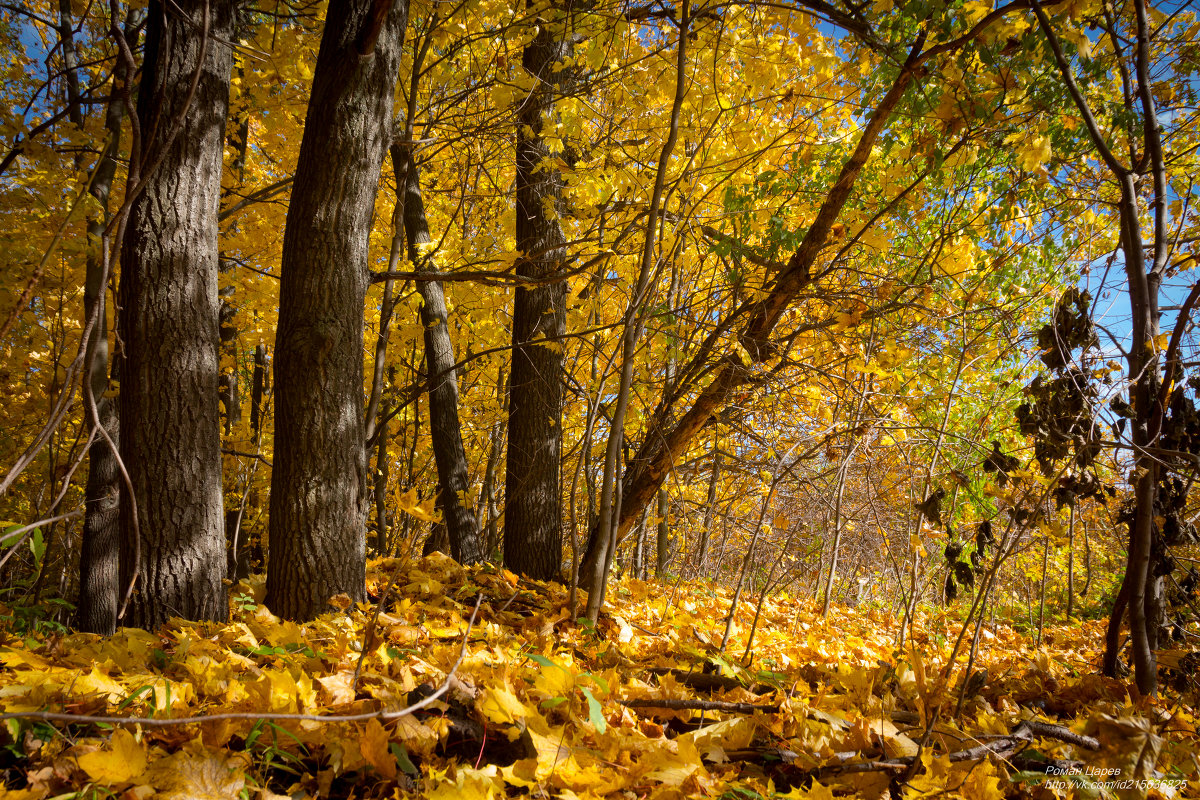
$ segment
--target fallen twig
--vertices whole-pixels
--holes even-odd
[[[973,747],[949,753],[948,758],[951,763],[979,760],[988,756],[1007,757],[1027,746],[1038,738],[1051,738],[1091,750],[1100,750],[1100,743],[1095,738],[1074,733],[1064,726],[1033,720],[1024,720],[1011,733]],[[889,760],[830,765],[815,771],[819,775],[880,771],[903,772],[909,770],[918,761],[913,756]]]
[[[777,713],[780,709],[780,705],[757,705],[749,703],[692,699],[667,699],[639,698],[628,700],[620,700],[619,703],[630,708],[661,708],[671,710],[689,710],[716,711],[745,714],[756,713]]]

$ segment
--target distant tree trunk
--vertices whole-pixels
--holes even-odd
[[[497,420],[492,426],[490,432],[490,446],[481,493],[478,504],[477,519],[483,519],[484,561],[493,559],[499,546],[497,511],[498,487],[497,473],[503,451],[504,439],[504,427],[501,420]],[[498,400],[502,405],[505,401],[506,383],[504,371],[502,366],[497,379],[497,392]]]
[[[266,345],[258,344],[255,349],[252,382],[250,419],[253,440],[256,444],[260,441],[263,415],[262,405],[266,387]]]
[[[671,555],[670,530],[668,521],[669,511],[669,500],[666,488],[664,487],[659,490],[657,511],[659,519],[657,526],[656,555],[655,576],[660,579],[665,575],[667,566]]]
[[[423,302],[420,312],[424,335],[429,394],[430,434],[439,480],[439,505],[443,515],[451,557],[463,565],[481,562],[483,555],[478,523],[469,500],[469,476],[458,411],[458,390],[454,351],[447,322],[447,312],[441,281],[416,281]],[[420,186],[420,174],[409,146],[393,145],[392,156],[397,179],[404,177],[404,221],[410,260],[415,266],[421,262],[421,246],[430,243],[430,238]]]
[[[1076,508],[1073,504],[1070,509],[1068,539],[1067,591],[1067,600],[1065,618],[1069,622],[1073,616],[1074,602],[1074,548]]]
[[[706,569],[714,519],[720,470],[721,453],[718,443],[714,443],[709,485],[706,500],[705,518],[702,530],[697,561],[697,575],[703,577],[706,573]]]
[[[387,441],[388,437],[387,422],[382,420],[377,431],[378,437],[376,447],[376,463],[374,495],[376,522],[376,549],[379,556],[390,556],[388,517],[386,503],[386,490],[390,475],[390,465],[387,455]],[[385,410],[381,409],[380,414],[381,419]]]
[[[122,585],[138,577],[129,623],[153,629],[174,615],[192,619],[223,619],[228,615],[223,582],[226,567],[218,399],[218,213],[229,80],[232,62],[231,39],[233,2],[224,0],[167,5],[151,0],[138,112],[143,133],[139,162],[151,170],[143,176],[144,189],[132,205],[122,255],[120,330],[125,350],[121,371],[121,453],[131,479],[137,510],[136,525],[130,504],[122,505]]]
[[[85,495],[85,515],[82,534],[77,625],[80,630],[107,635],[115,632],[119,586],[119,505],[121,479],[111,444],[99,435],[88,450],[89,464]],[[87,248],[84,305],[84,320],[97,308],[98,314],[91,334],[88,381],[100,424],[114,445],[119,442],[119,419],[116,400],[105,396],[109,385],[108,318],[104,296],[107,290],[102,237],[108,218],[110,189],[116,171],[124,104],[115,88],[125,86],[128,79],[126,63],[119,58],[114,69],[112,98],[106,108],[105,129],[108,136],[107,148],[94,168],[89,191],[99,206],[99,211],[90,215],[87,221]],[[66,81],[72,109],[70,118],[82,130],[84,126],[84,116],[79,94],[70,0],[60,0],[60,37],[67,65]],[[91,414],[84,411],[90,432],[94,424]],[[119,379],[114,363],[113,380]]]
[[[558,282],[515,290],[505,503],[504,564],[518,574],[547,580],[558,576],[562,558],[562,502],[560,481],[563,349],[561,337],[565,329],[566,283]],[[557,218],[564,182],[561,172],[552,165],[550,149],[542,132],[555,113],[555,101],[571,81],[573,67],[569,66],[574,52],[569,13],[557,1],[542,12],[546,15],[535,37],[524,49],[523,66],[534,82],[530,96],[520,105],[516,147],[516,249],[523,255],[516,268],[521,277],[541,278],[560,270],[566,257],[564,235]]]
[[[237,351],[238,330],[235,320],[237,308],[230,300],[235,290],[233,284],[219,289],[220,302],[219,315],[220,356],[222,360],[228,359],[233,362],[229,369],[223,370],[219,377],[218,393],[220,402],[224,407],[224,435],[230,435],[234,425],[240,423],[242,418],[241,400],[237,362]],[[220,260],[220,272],[229,272],[235,267],[232,261]]]
[[[383,158],[389,144],[393,94],[407,11],[405,0],[332,0],[327,12],[285,229],[281,269],[280,311],[275,358],[276,432],[270,504],[267,602],[275,613],[291,619],[309,619],[325,611],[328,599],[339,592],[361,601],[365,592],[365,520],[371,492],[363,425],[363,311],[368,280],[368,240]]]

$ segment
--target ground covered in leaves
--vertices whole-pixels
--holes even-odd
[[[984,627],[974,670],[962,670],[970,636],[948,681],[942,671],[960,633],[951,617],[922,618],[905,652],[894,651],[897,621],[877,611],[837,608],[824,620],[806,600],[767,599],[755,626],[755,604],[743,600],[728,648],[719,651],[730,594],[705,585],[658,585],[626,580],[611,590],[606,613],[595,629],[575,624],[563,586],[525,581],[495,567],[464,569],[438,554],[416,562],[373,563],[368,581],[376,604],[335,611],[306,626],[278,620],[263,604],[260,582],[237,585],[229,624],[176,622],[155,633],[124,629],[109,640],[82,634],[30,638],[0,629],[0,712],[43,712],[42,718],[6,718],[0,736],[1,797],[240,798],[320,797],[539,798],[822,798],[841,797],[1198,797],[1199,747],[1189,690],[1166,690],[1156,703],[1131,701],[1129,684],[1097,675],[1101,626],[1083,622],[1049,631],[1042,650],[1006,626]],[[141,724],[113,725],[80,717],[143,717]],[[427,707],[399,718],[383,715],[424,699]],[[197,715],[205,722],[163,724]],[[749,661],[743,650],[754,627]]]

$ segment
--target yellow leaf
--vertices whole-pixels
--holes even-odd
[[[418,499],[416,488],[412,488],[398,496],[397,503],[401,511],[424,521],[437,523],[442,521],[441,513],[436,510],[436,498],[432,496],[423,500]]]
[[[108,749],[96,751],[80,756],[78,760],[79,765],[88,775],[91,780],[99,784],[110,786],[129,782],[142,774],[146,766],[147,758],[144,746],[136,740],[133,734],[124,729],[118,729],[113,733]]]
[[[678,744],[678,753],[664,753],[654,759],[653,763],[659,767],[646,776],[670,786],[679,787],[690,776],[698,770],[702,770],[702,766],[699,753],[691,735],[680,736],[675,740]]]
[[[501,688],[487,688],[484,693],[484,697],[479,706],[484,715],[494,722],[503,723],[511,723],[526,716],[526,709],[519,699],[507,689]]]
[[[154,796],[163,800],[225,800],[237,796],[245,787],[245,777],[241,760],[220,750],[212,750],[194,744],[169,757],[155,761],[146,774],[145,781],[159,790]]]
[[[110,702],[118,702],[124,698],[125,690],[121,685],[100,671],[98,667],[93,666],[92,670],[86,675],[74,682],[74,691],[83,694],[104,694]]]
[[[389,750],[389,736],[378,719],[371,719],[367,723],[364,731],[359,741],[359,746],[364,759],[383,777],[390,780],[395,778],[397,770],[396,760]]]
[[[794,788],[786,794],[775,794],[774,797],[780,800],[834,800],[834,796],[830,787],[824,786],[819,781],[813,780],[811,788],[803,789],[799,787]]]

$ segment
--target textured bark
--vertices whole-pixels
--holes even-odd
[[[143,190],[132,206],[122,256],[120,329],[125,350],[121,371],[121,453],[132,482],[137,511],[136,526],[130,502],[121,504],[121,570],[123,587],[138,573],[128,623],[152,629],[176,615],[192,619],[223,619],[228,615],[224,589],[225,564],[218,395],[218,208],[230,70],[231,0],[189,1],[167,6],[157,1],[150,3],[143,75],[137,107],[142,130],[141,163],[146,167]]]
[[[439,479],[439,506],[442,512],[451,557],[464,565],[480,562],[483,556],[478,523],[469,501],[469,476],[458,411],[458,392],[455,354],[447,323],[447,311],[441,281],[417,281],[417,287],[422,299],[420,315],[423,327],[429,392],[430,435]],[[397,144],[391,152],[398,176],[405,175],[404,222],[410,260],[415,264],[419,262],[421,246],[431,242],[421,193],[419,171],[410,151],[405,154]],[[402,159],[408,160],[406,169],[399,168]]]
[[[565,329],[566,282],[555,282],[531,288],[517,288],[514,301],[505,496],[504,564],[516,573],[540,579],[558,578],[562,557],[562,506],[560,477],[563,355],[561,337]],[[534,88],[519,109],[516,149],[516,247],[523,256],[516,268],[521,277],[541,278],[560,271],[566,258],[565,237],[557,218],[564,182],[560,171],[545,161],[552,156],[541,132],[555,112],[555,101],[572,80],[566,62],[574,56],[567,12],[557,3],[544,10],[545,17],[535,38],[524,47],[523,67],[534,79]]]
[[[98,435],[89,449],[88,475],[85,491],[85,514],[82,532],[77,625],[80,630],[108,635],[116,628],[119,569],[119,519],[120,475],[111,443]],[[99,424],[114,445],[119,441],[119,421],[116,402],[106,395],[109,375],[108,313],[103,298],[106,288],[103,235],[108,219],[110,189],[116,171],[122,120],[126,109],[115,90],[106,110],[105,127],[109,140],[107,148],[94,168],[89,191],[100,208],[87,219],[87,249],[83,317],[98,313],[91,335],[88,352],[88,373],[89,391],[95,402]],[[80,129],[84,129],[84,114],[80,99],[71,13],[69,0],[60,0],[60,37],[67,69],[66,76],[72,120]],[[124,60],[118,60],[113,79],[113,87],[124,86],[128,78]],[[95,424],[91,414],[84,412],[90,433]]]
[[[316,67],[285,231],[281,270],[280,315],[274,359],[276,426],[270,506],[267,602],[274,612],[287,618],[308,619],[326,611],[329,597],[344,592],[357,602],[365,593],[365,518],[371,495],[363,421],[363,310],[368,282],[368,239],[381,168],[391,129],[392,98],[408,4],[401,0],[388,10],[377,37],[372,32],[372,3],[365,0],[333,0],[329,7]]]

